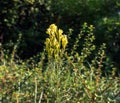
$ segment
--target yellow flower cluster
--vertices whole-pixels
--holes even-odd
[[[49,36],[49,38],[46,38],[45,44],[46,46],[46,50],[48,54],[48,57],[51,58],[58,58],[64,51],[68,43],[67,35],[63,35],[63,30],[56,28],[58,27],[54,24],[51,24],[47,30],[46,32]]]

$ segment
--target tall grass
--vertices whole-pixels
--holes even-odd
[[[44,51],[37,56],[26,61],[23,61],[16,58],[15,54],[18,44],[18,42],[13,50],[12,56],[8,55],[1,45],[0,52],[1,52],[0,67],[0,102],[3,103],[120,103],[120,79],[115,74],[115,67],[109,76],[103,75],[104,64],[106,56],[105,51],[105,44],[103,43],[96,54],[93,58],[89,60],[89,58],[97,47],[93,44],[95,39],[93,32],[94,28],[91,24],[90,27],[86,22],[82,28],[75,42],[71,51],[67,52],[66,48],[69,43],[67,35],[63,34],[63,31],[56,26],[55,24],[51,24],[47,30],[48,37],[45,42],[45,47]],[[81,52],[77,52],[77,48],[79,48],[79,40],[84,39],[82,46]],[[34,59],[40,57],[40,61],[38,63]]]

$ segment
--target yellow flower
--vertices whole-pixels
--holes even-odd
[[[46,32],[46,33],[50,35],[51,33],[51,29],[49,27]]]
[[[57,41],[55,37],[52,42],[51,40],[52,43],[53,41],[53,46],[56,46]]]
[[[58,32],[59,35],[62,35],[63,31],[64,30],[59,29]]]
[[[56,57],[60,56],[61,51],[64,50],[65,50],[66,46],[68,42],[67,37],[67,35],[61,35],[63,34],[63,30],[59,29],[56,28],[58,27],[54,24],[51,24],[47,30],[46,33],[49,34],[49,38],[47,38],[45,43],[46,47],[46,51],[48,52],[48,57],[50,58],[54,57],[52,58],[58,58]]]
[[[49,28],[51,29],[51,34],[56,33],[57,29],[57,26],[55,24],[51,24]]]
[[[57,26],[55,24],[51,24],[47,30],[46,33],[50,35],[54,35],[54,32],[55,34],[57,30]]]
[[[58,50],[60,49],[60,45],[57,41],[55,46],[56,48],[56,50]]]
[[[48,44],[50,44],[50,39],[48,37],[45,42],[46,47]]]
[[[67,37],[67,35],[63,35],[62,38],[62,43],[63,49],[65,49],[68,42]]]

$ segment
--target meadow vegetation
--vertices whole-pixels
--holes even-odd
[[[64,34],[63,30],[59,29],[54,23],[50,25],[46,32],[47,37],[44,44],[45,44],[44,50],[36,55],[26,60],[21,60],[16,54],[18,48],[22,38],[22,34],[20,34],[16,44],[13,49],[11,53],[7,50],[0,44],[0,102],[3,103],[120,103],[120,74],[116,72],[116,68],[112,64],[107,61],[108,59],[106,55],[105,48],[106,50],[106,44],[104,43],[99,47],[94,44],[95,39],[95,35],[93,33],[94,29],[94,25],[89,25],[86,23],[84,23],[74,43],[70,49],[67,49],[71,42],[70,39],[73,35],[71,29],[67,35]]]

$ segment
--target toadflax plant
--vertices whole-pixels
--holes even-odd
[[[57,28],[58,27],[54,24],[51,24],[47,30],[46,32],[49,36],[50,37],[46,39],[45,44],[45,46],[46,44],[45,49],[48,55],[48,58],[51,58],[49,59],[53,58],[57,59],[57,58],[62,56],[63,52],[64,52],[66,47],[68,43],[67,35],[64,35],[62,30]]]

